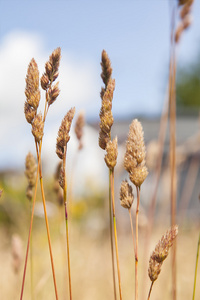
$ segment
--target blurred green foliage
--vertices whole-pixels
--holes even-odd
[[[177,98],[177,111],[180,115],[182,113],[187,115],[188,114],[193,114],[199,111],[200,105],[200,50],[199,53],[193,62],[189,65],[184,66],[179,68],[177,74],[177,84],[176,88]]]

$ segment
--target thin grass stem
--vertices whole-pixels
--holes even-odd
[[[72,293],[71,276],[70,259],[69,241],[69,235],[68,220],[67,203],[67,188],[66,171],[65,173],[66,167],[66,145],[64,149],[63,164],[63,169],[65,176],[64,174],[65,181],[64,179],[65,185],[64,183],[63,197],[65,210],[65,214],[66,230],[66,236],[67,248],[67,252],[68,270],[68,280],[69,288],[70,300],[72,300]]]
[[[110,236],[111,250],[112,266],[113,280],[114,294],[114,298],[115,300],[117,299],[116,288],[115,271],[114,255],[114,251],[113,236],[113,229],[112,212],[112,208],[111,185],[111,177],[112,173],[110,169],[109,170],[109,211],[110,227]]]
[[[136,240],[135,257],[135,300],[138,300],[138,230],[139,226],[138,225],[139,215],[139,211],[140,195],[140,189],[137,185],[136,189],[137,193],[137,198],[136,215],[136,231],[135,229],[136,235]]]
[[[40,157],[39,157],[37,169],[36,180],[34,195],[33,200],[32,209],[30,225],[29,229],[29,233],[28,237],[26,253],[25,260],[23,275],[21,291],[20,298],[20,300],[24,299],[23,298],[24,287],[26,274],[27,265],[29,250],[30,246],[30,242],[32,230],[33,222],[34,212],[35,204],[37,189],[39,174],[39,169]]]
[[[31,289],[31,299],[34,300],[34,295],[33,280],[33,248],[32,235],[31,233],[30,242],[30,273]],[[30,200],[30,219],[31,221],[32,209],[32,203]]]
[[[193,291],[193,295],[192,300],[196,299],[195,298],[196,287],[197,273],[198,263],[199,255],[200,241],[200,234],[199,232],[199,236],[197,248],[197,253],[196,258],[195,269],[194,282]]]
[[[40,182],[41,191],[43,204],[45,219],[47,234],[49,248],[50,256],[52,271],[54,286],[56,299],[58,299],[57,285],[56,282],[55,270],[54,266],[52,250],[51,243],[49,226],[48,221],[47,211],[46,206],[45,196],[43,184],[42,172],[41,159],[41,155],[42,141],[40,142],[39,147],[39,152],[38,150],[38,146],[36,140],[35,142],[36,146],[36,150],[37,154],[39,168]]]
[[[136,248],[134,236],[133,225],[131,213],[131,209],[132,208],[128,209],[130,220],[131,230],[133,242],[134,248],[134,255],[137,255],[136,254]],[[135,256],[135,260],[136,260],[136,256]]]
[[[151,299],[150,298],[151,293],[154,281],[152,281],[151,284],[148,296],[147,300]]]
[[[119,290],[120,300],[122,300],[121,280],[120,274],[119,257],[118,247],[117,236],[116,219],[115,212],[115,208],[114,191],[114,169],[112,169],[111,172],[111,194],[112,204],[113,218],[113,222],[114,234],[115,242],[116,258],[117,264],[118,278]]]

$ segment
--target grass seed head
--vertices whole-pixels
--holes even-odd
[[[112,140],[114,141],[109,141],[106,145],[106,152],[107,152],[105,156],[105,160],[106,164],[108,167],[108,168],[112,170],[115,166],[117,162],[118,151],[117,136],[116,138]]]
[[[125,208],[130,209],[134,200],[134,196],[132,190],[132,188],[127,181],[128,180],[124,180],[123,182],[122,180],[120,191],[120,202],[121,206]]]
[[[28,122],[31,124],[36,114],[38,106],[39,106],[40,99],[39,82],[39,74],[38,67],[34,59],[34,57],[29,64],[27,72],[26,81],[26,85],[25,92],[26,100],[24,110],[25,116]]]
[[[140,187],[140,186],[148,175],[148,172],[146,167],[145,162],[146,151],[144,141],[144,135],[142,126],[140,122],[136,119],[134,120],[133,120],[129,128],[129,132],[126,144],[126,152],[124,158],[124,166],[127,171],[129,174],[130,179],[136,186]]]
[[[58,132],[56,148],[56,152],[59,158],[62,159],[63,159],[64,153],[64,147],[66,147],[68,142],[70,138],[69,133],[71,126],[72,121],[75,113],[75,108],[71,108],[65,116],[61,123],[61,125]]]
[[[48,97],[47,95],[48,99],[48,105],[51,105],[57,98],[60,92],[60,90],[58,86],[59,84],[59,82],[56,83],[56,84],[50,87],[47,93]]]
[[[35,186],[36,174],[36,169],[37,167],[35,159],[31,152],[29,152],[26,157],[25,166],[25,174],[28,180],[28,186],[26,191],[26,195],[29,200],[31,200],[33,195],[33,187]]]
[[[106,87],[108,84],[108,82],[111,77],[112,73],[111,61],[110,60],[106,51],[104,49],[102,52],[101,64],[102,70],[101,77]]]
[[[81,150],[83,146],[82,141],[83,132],[83,128],[85,124],[85,117],[83,112],[80,112],[77,118],[75,126],[75,133],[77,138],[79,142],[79,150]]]
[[[32,133],[35,138],[36,142],[40,142],[43,136],[43,132],[44,126],[43,118],[41,113],[40,113],[36,115],[32,123]]]
[[[158,277],[159,273],[160,273],[162,264],[163,262],[167,257],[168,256],[170,247],[172,246],[175,239],[178,233],[178,226],[176,225],[174,225],[162,236],[160,240],[157,244],[155,248],[155,249],[151,255],[149,262],[149,266],[148,273],[151,281],[155,281]]]

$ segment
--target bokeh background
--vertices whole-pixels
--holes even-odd
[[[29,204],[26,198],[26,179],[24,175],[24,166],[26,154],[30,151],[35,154],[34,143],[30,127],[24,118],[25,80],[28,65],[32,57],[37,61],[41,76],[44,71],[44,65],[52,51],[61,46],[62,55],[59,79],[60,95],[49,111],[45,127],[42,157],[48,210],[58,276],[61,299],[67,299],[67,286],[63,280],[66,260],[63,248],[63,217],[54,192],[54,174],[58,160],[55,151],[56,137],[62,118],[72,106],[76,107],[76,117],[80,111],[84,111],[86,123],[84,130],[83,142],[84,146],[81,151],[77,151],[78,144],[72,127],[71,137],[68,148],[67,169],[73,201],[71,209],[71,222],[72,271],[74,299],[111,299],[112,291],[108,223],[108,174],[104,159],[104,152],[98,145],[99,112],[101,105],[100,92],[102,84],[100,63],[102,49],[106,50],[111,60],[116,84],[113,102],[113,114],[115,120],[112,131],[113,137],[118,136],[119,146],[118,164],[116,168],[116,203],[119,237],[120,259],[122,263],[122,281],[125,299],[132,299],[134,294],[134,274],[133,251],[127,212],[119,204],[119,189],[121,180],[128,177],[123,168],[123,157],[125,149],[125,142],[132,119],[137,118],[142,122],[147,150],[147,159],[149,174],[142,189],[140,226],[141,240],[141,258],[144,251],[145,231],[148,226],[148,212],[155,182],[155,167],[158,154],[158,139],[161,115],[165,101],[168,83],[170,52],[170,31],[172,6],[175,1],[168,0],[98,1],[38,0],[20,1],[0,0],[0,186],[4,193],[0,199],[0,263],[2,271],[0,275],[0,299],[18,299],[21,285],[22,274],[29,223]],[[200,217],[199,188],[200,137],[199,128],[200,84],[200,0],[195,0],[192,9],[193,22],[187,31],[182,36],[177,48],[177,167],[178,181],[177,206],[180,235],[178,246],[178,299],[187,299],[191,297]],[[34,282],[36,299],[54,299],[53,289],[40,193],[38,191],[33,234],[33,253],[35,260]],[[169,136],[167,133],[164,151],[163,162],[159,185],[155,218],[155,227],[149,252],[170,224]],[[154,295],[160,299],[160,291],[167,286],[167,293],[161,299],[170,299],[170,262],[164,271]],[[21,250],[21,266],[16,275],[13,271],[12,245],[16,243]],[[25,299],[30,299],[30,279],[27,275]],[[41,110],[43,110],[44,93],[41,100]],[[144,285],[148,288],[149,282],[147,277]],[[143,264],[141,270],[141,282],[143,277]]]

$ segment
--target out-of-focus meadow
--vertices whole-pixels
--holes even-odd
[[[114,123],[112,127],[112,134],[108,133],[109,139],[118,137],[118,149],[117,166],[109,169],[115,170],[114,189],[109,191],[109,173],[104,160],[105,151],[99,148],[99,110],[94,117],[86,120],[83,131],[83,148],[79,150],[73,123],[70,133],[66,163],[67,185],[63,184],[65,177],[61,183],[62,188],[67,186],[67,198],[72,292],[74,300],[113,299],[112,263],[110,241],[110,224],[115,225],[115,219],[109,219],[109,199],[115,198],[117,231],[119,252],[119,262],[121,270],[121,287],[124,300],[133,299],[135,294],[135,256],[128,211],[120,205],[120,187],[122,180],[131,178],[124,168],[124,158],[129,127],[133,119],[137,118],[143,126],[146,149],[143,159],[149,173],[142,186],[135,184],[133,191],[135,198],[131,210],[134,225],[137,229],[137,216],[136,207],[138,191],[141,187],[139,214],[139,238],[138,253],[139,299],[147,299],[150,282],[148,271],[149,258],[157,242],[170,226],[173,213],[171,209],[171,200],[174,194],[173,183],[177,186],[175,215],[179,230],[176,241],[177,291],[177,299],[185,300],[192,299],[197,248],[200,229],[200,167],[200,117],[199,113],[200,103],[200,54],[187,66],[177,67],[176,90],[173,95],[176,99],[177,109],[173,111],[176,122],[176,144],[171,146],[173,132],[169,130],[175,126],[172,122],[171,107],[166,105],[170,99],[170,85],[176,82],[172,71],[169,76],[169,88],[161,115],[151,116],[146,114],[135,115],[131,109],[129,114],[120,118],[114,117]],[[32,202],[27,199],[26,192],[28,183],[23,168],[14,168],[10,165],[0,170],[0,300],[14,300],[20,298],[31,215]],[[62,197],[58,196],[55,179],[56,165],[58,159],[55,152],[56,144],[46,143],[44,131],[41,178],[44,188],[59,299],[69,300],[68,273],[65,213]],[[38,184],[30,245],[23,297],[25,299],[50,300],[55,299],[55,295],[42,198],[39,184]],[[155,282],[151,295],[152,299],[172,299],[172,252],[163,264],[159,278]],[[44,79],[42,88],[46,94],[46,107],[52,105],[60,92],[58,85],[51,85],[47,79],[46,87]],[[26,103],[32,112],[35,107],[29,98],[26,76]],[[200,272],[198,264],[196,298],[199,299],[200,291]],[[101,91],[102,103],[108,84],[101,74],[105,87]],[[13,146],[13,158],[20,145],[20,141]],[[171,43],[172,54],[179,37],[174,36],[175,43]],[[45,76],[48,77],[48,61],[45,66]],[[176,70],[176,63],[171,54],[170,59]],[[40,140],[36,142],[37,151],[41,144]],[[47,104],[50,93],[53,101]],[[176,168],[176,175],[172,181],[173,172]],[[174,166],[172,152],[176,157]],[[188,1],[179,1],[180,6]],[[53,74],[56,80],[59,73]],[[48,128],[48,119],[44,119]],[[101,109],[100,118],[104,114]],[[57,132],[55,127],[51,133]],[[185,13],[190,12],[190,8]],[[33,119],[29,123],[33,124]]]

